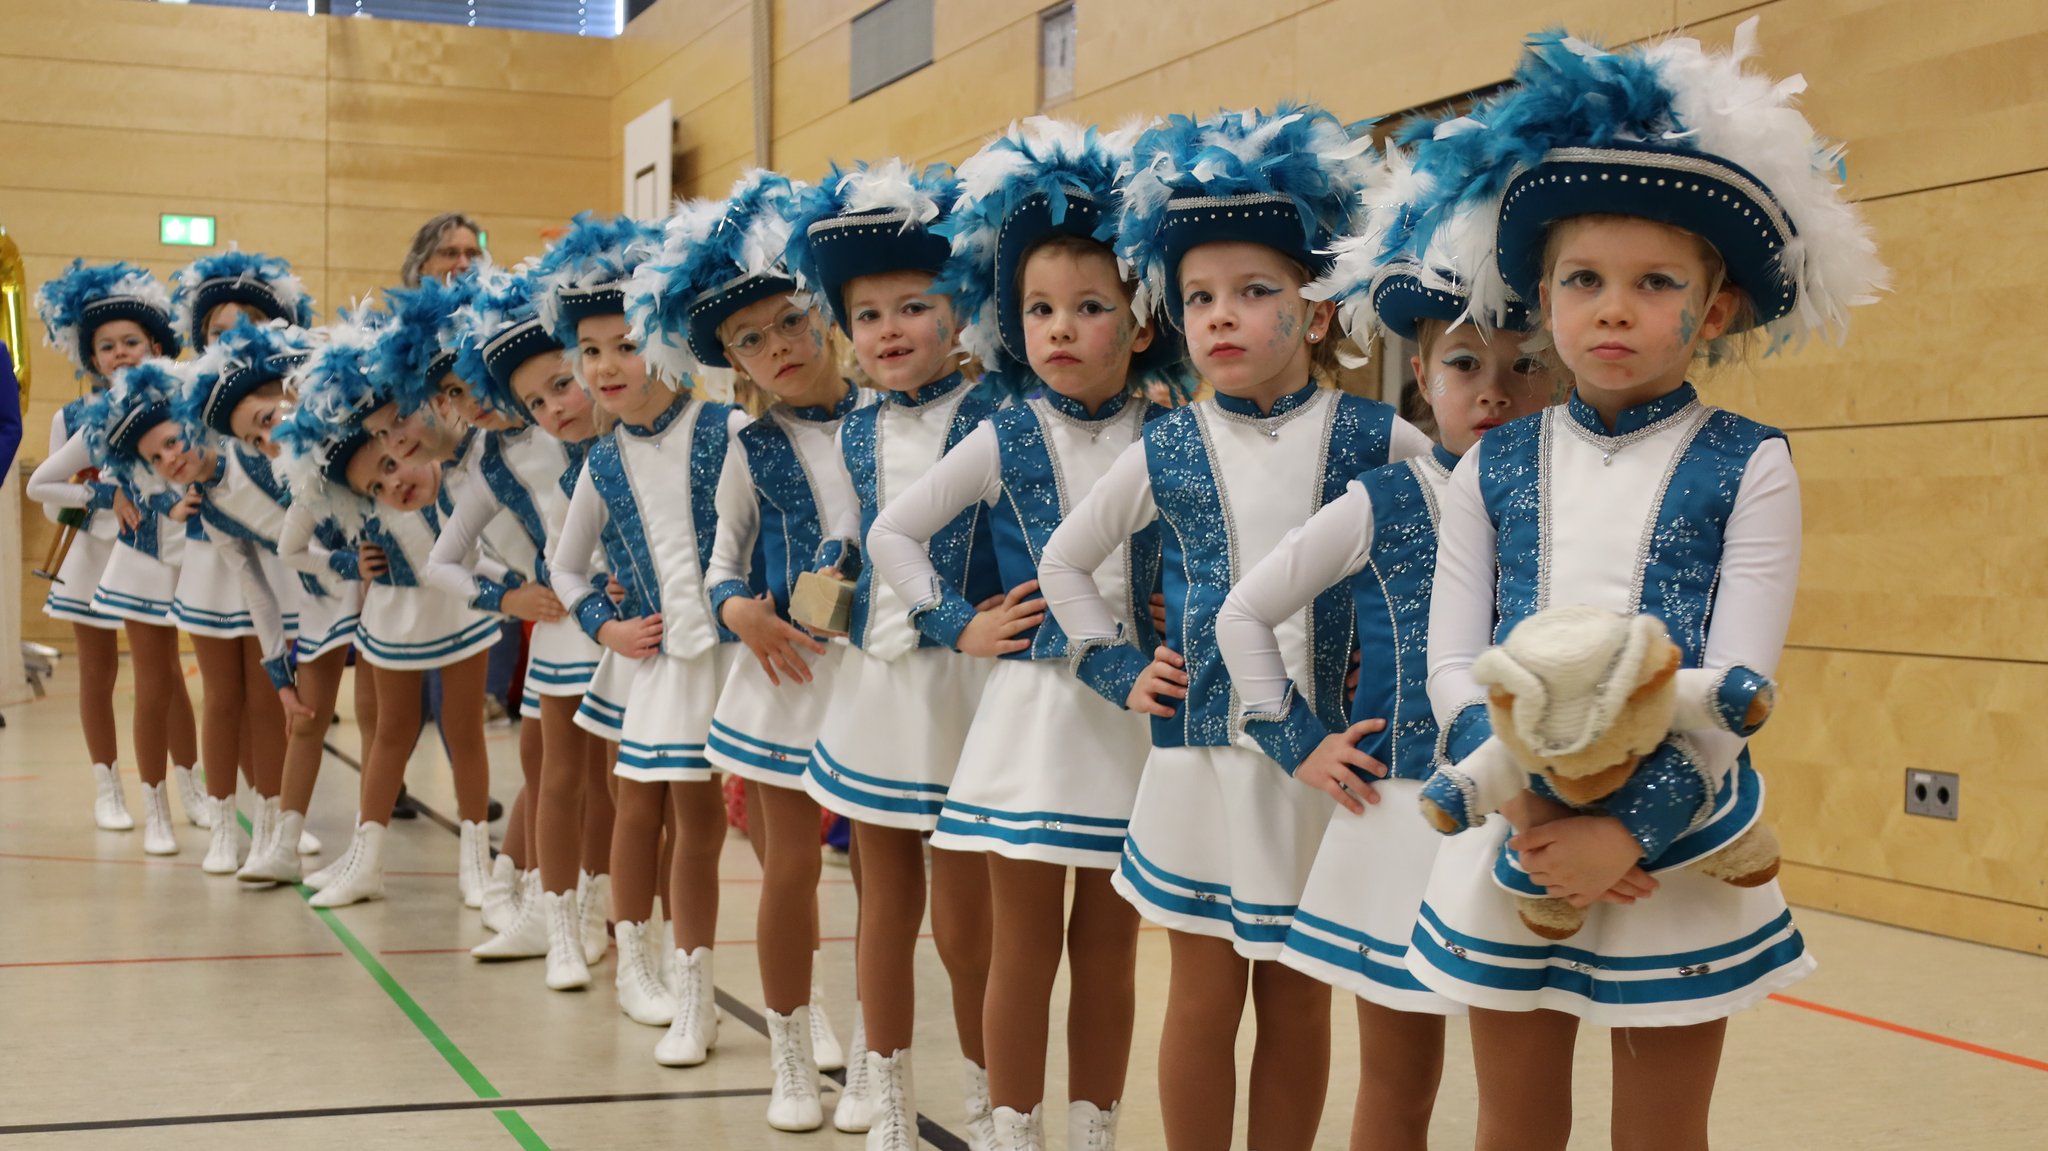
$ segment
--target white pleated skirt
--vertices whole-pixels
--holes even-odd
[[[1334,805],[1280,956],[1280,962],[1382,1007],[1414,1013],[1463,1015],[1466,1007],[1429,990],[1407,968],[1408,945],[1433,865],[1445,838],[1425,821],[1418,806],[1421,782],[1391,778],[1373,784],[1381,800],[1357,816]]]
[[[1470,1006],[1500,1011],[1559,1010],[1606,1027],[1687,1026],[1727,1017],[1804,978],[1815,966],[1776,881],[1757,888],[1739,888],[1688,870],[1653,868],[1661,886],[1652,896],[1631,905],[1594,904],[1579,932],[1564,941],[1543,940],[1521,924],[1515,895],[1502,881],[1515,870],[1505,863],[1504,844],[1513,832],[1505,818],[1496,818],[1447,840],[1438,855],[1410,942],[1409,967],[1417,979],[1440,994]],[[1746,766],[1732,771],[1714,819],[1679,840],[1662,857],[1665,861],[1730,841],[1761,814],[1763,779]]]
[[[162,558],[150,556],[124,543],[115,543],[99,583],[92,595],[92,611],[128,621],[161,626],[174,626],[173,604],[178,584],[178,559],[182,554],[184,536],[168,530],[177,526],[166,524],[166,538],[160,539]]]
[[[630,659],[606,648],[599,660],[574,719],[576,725],[609,742],[617,743],[621,737],[627,701],[634,681],[645,660]],[[534,704],[534,715],[538,714],[537,698]]]
[[[228,563],[212,540],[187,539],[172,608],[173,621],[180,630],[196,636],[227,639],[257,636],[257,631],[237,570]],[[275,556],[266,551],[259,554],[258,566],[279,608],[287,637],[296,637],[300,624],[301,602],[305,597],[302,583]]]
[[[625,704],[615,775],[643,782],[699,782],[714,779],[717,772],[707,755],[708,735],[719,694],[742,644],[721,643],[696,656],[684,658],[663,653],[646,659],[633,679]]]
[[[878,826],[927,831],[935,829],[992,662],[948,650],[920,648],[892,661],[881,660],[850,646],[842,658],[823,726],[812,751],[805,780],[806,790],[824,807],[847,818]]]
[[[95,590],[100,583],[115,546],[114,540],[80,532],[75,535],[44,601],[43,612],[51,618],[105,630],[120,630],[122,618],[95,610],[93,604]]]
[[[993,852],[1010,858],[1077,867],[1115,869],[1119,864],[1139,781],[1151,746],[1147,717],[1115,707],[1072,675],[1065,660],[998,660],[990,673],[931,841],[933,846],[951,850]]]
[[[527,690],[537,695],[571,697],[584,695],[606,650],[587,636],[573,616],[536,624],[531,631],[525,679]]]
[[[1145,764],[1114,886],[1146,919],[1171,929],[1228,940],[1239,954],[1255,961],[1279,958],[1334,805],[1324,794],[1293,781],[1279,765],[1265,755],[1235,746],[1154,748]]]
[[[356,581],[340,581],[328,595],[316,596],[301,589],[298,632],[295,647],[297,659],[303,664],[354,644],[360,626],[363,585]]]
[[[769,786],[802,790],[812,748],[823,726],[847,644],[828,644],[824,653],[814,656],[802,651],[814,678],[808,683],[772,683],[756,657],[744,649],[737,654],[717,704],[709,732],[707,755],[713,765],[742,778]]]
[[[357,644],[360,656],[374,666],[399,670],[430,670],[453,665],[489,649],[499,638],[499,617],[467,606],[457,595],[437,587],[424,586],[402,587],[373,582],[366,589]]]

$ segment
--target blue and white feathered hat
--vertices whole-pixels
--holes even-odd
[[[1714,246],[1726,265],[1728,281],[1747,293],[1759,323],[1777,344],[1818,332],[1838,339],[1846,330],[1849,307],[1873,301],[1889,280],[1860,211],[1842,196],[1843,149],[1819,136],[1794,103],[1805,82],[1797,75],[1779,81],[1745,66],[1756,51],[1756,18],[1739,26],[1730,52],[1710,52],[1684,36],[1613,53],[1554,29],[1531,38],[1508,91],[1472,111],[1484,130],[1460,133],[1452,143],[1475,151],[1475,179],[1458,197],[1497,205],[1497,229],[1466,244],[1497,260],[1505,288],[1535,300],[1547,231],[1556,222],[1586,213],[1619,214],[1656,220],[1696,233]],[[1475,293],[1474,308],[1494,305]]]
[[[169,292],[148,270],[126,262],[87,266],[82,259],[73,261],[60,276],[44,284],[36,296],[37,311],[45,326],[47,341],[70,359],[79,375],[92,374],[92,341],[99,326],[125,319],[137,323],[157,342],[164,357],[175,358],[183,348],[172,321],[173,311]]]
[[[1020,276],[1023,261],[1033,249],[1055,235],[1079,236],[1111,245],[1115,235],[1118,174],[1129,159],[1138,128],[1106,133],[1039,116],[1014,124],[958,168],[959,198],[939,231],[950,237],[952,255],[934,290],[950,296],[961,325],[960,345],[987,369],[990,381],[1016,395],[1036,386],[1025,345]],[[1133,358],[1130,383],[1139,388],[1155,379],[1185,387],[1184,344],[1160,323],[1149,346]],[[1138,323],[1153,323],[1153,295],[1141,286],[1132,303]]]
[[[222,334],[198,358],[177,403],[177,416],[188,425],[205,427],[221,436],[232,437],[231,416],[239,402],[267,384],[283,381],[310,356],[312,348],[308,332],[279,320],[257,325],[244,317]]]
[[[1201,244],[1228,241],[1252,242],[1276,249],[1306,268],[1310,280],[1329,270],[1328,250],[1338,237],[1354,232],[1361,194],[1382,172],[1365,124],[1346,125],[1315,104],[1282,104],[1270,116],[1256,109],[1220,113],[1200,122],[1179,114],[1143,133],[1135,143],[1131,171],[1124,181],[1117,225],[1117,250],[1164,307],[1176,328],[1183,322],[1177,270],[1185,252]]]
[[[381,328],[377,341],[376,375],[404,415],[409,415],[423,406],[437,393],[441,380],[456,368],[460,348],[458,315],[476,295],[482,264],[451,280],[427,277],[415,288],[390,288],[384,294],[389,313],[386,322],[370,321]]]
[[[488,264],[471,269],[475,287],[468,302],[456,315],[456,375],[479,391],[480,397],[515,419],[525,420],[526,414],[511,392],[510,377],[527,361],[542,355],[561,355],[563,348],[539,313],[540,301],[546,294],[534,272],[535,264],[530,260],[509,270]]]
[[[388,324],[380,313],[365,309],[324,327],[309,357],[296,371],[294,404],[271,434],[283,449],[282,468],[296,495],[325,495],[327,484],[345,488],[347,463],[372,439],[362,421],[392,398],[378,382],[380,329]]]
[[[801,193],[785,259],[803,287],[825,299],[842,331],[851,332],[843,297],[845,283],[858,277],[910,270],[939,274],[950,255],[950,242],[934,229],[946,218],[958,191],[951,168],[939,163],[919,172],[898,157],[844,171],[835,165],[825,179]]]
[[[1364,191],[1360,229],[1333,245],[1331,269],[1303,291],[1307,298],[1337,302],[1339,320],[1358,347],[1368,351],[1381,329],[1413,341],[1423,319],[1455,323],[1469,318],[1483,329],[1527,330],[1533,318],[1521,299],[1497,284],[1498,262],[1473,256],[1470,236],[1492,230],[1485,212],[1456,194],[1472,180],[1471,152],[1445,143],[1482,125],[1470,118],[1423,117],[1412,118],[1396,132],[1386,158],[1386,176]],[[1476,283],[1490,307],[1474,314],[1470,304]]]
[[[268,319],[285,321],[301,328],[312,324],[313,302],[286,260],[257,253],[245,253],[231,245],[228,251],[199,258],[176,273],[172,300],[175,325],[195,351],[204,350],[206,318],[220,305],[231,303],[251,306]]]
[[[563,349],[577,345],[579,322],[594,315],[626,315],[628,280],[643,262],[653,257],[662,242],[661,227],[623,216],[603,217],[587,211],[575,215],[567,232],[550,246],[530,271],[538,287],[533,301],[544,328]]]
[[[115,372],[108,389],[94,394],[83,407],[82,423],[93,459],[103,468],[125,480],[145,469],[137,450],[144,435],[164,423],[178,421],[173,406],[185,382],[182,366],[167,358],[153,358]],[[204,438],[203,430],[180,422],[180,432],[196,443]]]
[[[681,204],[666,224],[658,253],[639,266],[627,288],[627,312],[644,358],[660,378],[679,382],[704,367],[728,368],[732,366],[717,332],[730,315],[761,300],[798,291],[795,276],[783,260],[804,186],[770,170],[754,169],[743,174],[725,200],[700,199]]]

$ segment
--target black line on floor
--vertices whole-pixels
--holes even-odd
[[[659,1102],[762,1097],[772,1094],[770,1088],[734,1088],[726,1089],[671,1092],[652,1092],[516,1098],[484,1098],[441,1102],[154,1117],[0,1126],[0,1136],[312,1119],[374,1115],[392,1115],[472,1110],[493,1111],[548,1107],[642,1102]]]

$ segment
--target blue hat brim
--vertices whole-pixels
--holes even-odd
[[[751,273],[704,294],[691,304],[688,313],[686,339],[692,354],[704,365],[729,369],[732,365],[718,333],[719,327],[735,313],[761,300],[797,292],[798,286],[792,279]]]
[[[322,473],[330,482],[347,487],[346,471],[349,464],[357,453],[372,442],[373,437],[368,431],[359,427],[351,430],[334,442],[321,466]]]
[[[110,296],[87,303],[82,310],[79,341],[80,363],[89,365],[93,363],[93,342],[98,329],[108,323],[126,320],[136,323],[160,345],[162,357],[174,359],[182,353],[183,345],[168,316],[138,299],[126,296]]]
[[[812,265],[819,281],[817,288],[833,310],[835,320],[843,332],[850,334],[850,321],[843,302],[844,285],[859,277],[915,270],[936,276],[950,259],[950,241],[921,225],[907,222],[906,213],[900,210],[845,214],[820,221],[810,227]]]
[[[511,397],[511,376],[527,362],[539,356],[564,350],[538,318],[534,317],[521,322],[493,339],[483,350],[483,359],[491,377],[491,383],[506,397]]]
[[[1055,224],[1049,195],[1042,192],[1034,194],[1005,216],[998,237],[994,273],[998,330],[1005,352],[1022,366],[1029,363],[1022,318],[1021,267],[1032,251],[1055,235],[1071,235],[1099,241],[1104,244],[1104,254],[1114,259],[1114,251],[1102,234],[1111,217],[1094,199],[1078,189],[1068,188],[1064,218]],[[1134,382],[1166,374],[1185,357],[1185,343],[1178,333],[1155,321],[1150,345],[1133,356],[1129,373]]]
[[[117,456],[139,456],[140,441],[154,428],[173,419],[171,408],[167,402],[159,400],[141,405],[114,421],[107,434],[107,443],[110,452]]]
[[[269,320],[283,319],[289,322],[297,319],[268,283],[252,277],[238,277],[204,281],[194,292],[190,332],[186,334],[191,347],[202,350],[206,347],[205,330],[208,317],[219,306],[230,303],[242,304],[255,308]]]
[[[625,294],[623,281],[613,281],[596,287],[562,289],[557,294],[557,303],[561,324],[561,333],[565,336],[584,320],[601,316],[623,316],[625,312]]]
[[[1758,326],[1788,314],[1796,304],[1796,284],[1782,273],[1779,256],[1796,231],[1763,184],[1744,169],[1718,157],[1697,152],[1639,145],[1553,149],[1540,163],[1515,175],[1504,191],[1499,219],[1498,262],[1507,285],[1525,300],[1537,299],[1547,234],[1552,225],[1577,215],[1610,214],[1651,219],[1694,233],[1713,245],[1725,264],[1728,282],[1748,294]]]
[[[1178,198],[1169,202],[1159,244],[1166,280],[1162,290],[1166,311],[1175,329],[1183,329],[1184,319],[1178,277],[1180,265],[1187,252],[1202,245],[1221,242],[1247,242],[1273,248],[1305,268],[1311,280],[1327,272],[1334,258],[1324,250],[1330,246],[1330,238],[1305,235],[1302,214],[1290,198],[1272,193],[1237,196]]]
[[[232,436],[232,414],[241,401],[267,384],[280,381],[295,367],[305,362],[307,355],[302,352],[270,357],[257,363],[244,365],[221,375],[202,407],[201,417],[206,426],[223,435]]]
[[[1387,331],[1406,340],[1415,341],[1421,323],[1426,320],[1454,323],[1465,317],[1469,300],[1463,295],[1426,286],[1413,275],[1390,275],[1374,286],[1371,297],[1372,308],[1380,323]],[[1533,318],[1525,304],[1518,300],[1510,302],[1499,326],[1512,331],[1527,331]]]

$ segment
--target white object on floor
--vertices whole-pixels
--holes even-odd
[[[547,941],[545,982],[549,989],[559,991],[585,989],[590,984],[590,972],[584,956],[577,896],[572,890],[564,893],[541,892],[539,901],[546,924]]]
[[[676,1013],[665,1036],[657,1043],[655,1061],[665,1066],[694,1066],[704,1062],[717,1043],[719,1020],[714,998],[713,953],[707,946],[690,951],[676,950]]]
[[[358,825],[346,865],[332,881],[308,902],[315,908],[334,908],[384,897],[382,850],[386,826],[366,821]]]
[[[102,830],[119,831],[131,830],[135,825],[126,805],[125,796],[116,764],[94,764],[93,768],[96,793],[94,809],[95,825]]]
[[[618,950],[615,983],[620,1010],[635,1022],[651,1026],[667,1026],[674,1020],[676,995],[662,972],[659,955],[667,949],[666,941],[654,930],[661,925],[653,920],[640,924],[621,922],[615,927]]]
[[[143,850],[150,855],[176,855],[179,850],[179,844],[172,826],[166,783],[160,783],[153,786],[145,784],[142,789],[145,811]]]
[[[771,1067],[774,1079],[767,1115],[769,1126],[780,1131],[803,1132],[817,1130],[824,1122],[818,1087],[818,1071],[810,1044],[810,1008],[802,1005],[788,1015],[780,1015],[770,1009],[764,1011],[771,1045]]]

